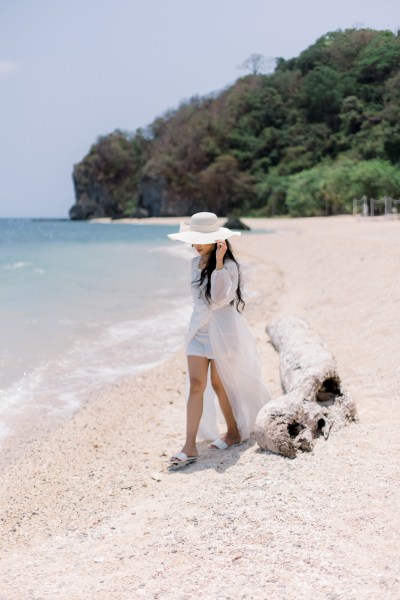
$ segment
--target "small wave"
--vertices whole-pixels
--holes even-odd
[[[31,266],[32,263],[28,262],[20,261],[14,263],[3,265],[3,268],[9,270],[19,269],[24,268]]]
[[[195,254],[190,246],[186,244],[178,244],[171,242],[171,245],[167,245],[157,246],[149,250],[149,253],[160,253],[167,254],[175,256],[188,260],[192,259]]]
[[[62,418],[71,414],[93,393],[124,378],[134,376],[159,364],[182,346],[184,333],[189,318],[190,308],[189,304],[182,306],[172,306],[168,312],[146,318],[127,321],[110,325],[90,340],[80,339],[64,356],[57,360],[52,360],[36,368],[6,389],[0,391],[0,437],[4,437],[10,430],[14,418],[20,416],[24,410],[36,410],[46,418]]]

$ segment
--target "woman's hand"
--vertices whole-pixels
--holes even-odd
[[[217,246],[216,255],[216,266],[217,270],[219,270],[223,268],[223,259],[227,250],[226,240],[217,240],[216,242]]]

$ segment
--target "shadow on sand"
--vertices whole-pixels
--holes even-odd
[[[199,452],[199,456],[196,461],[182,466],[177,466],[167,465],[167,472],[172,474],[177,473],[193,474],[195,472],[213,469],[218,473],[222,474],[232,467],[236,466],[241,456],[244,452],[252,447],[257,445],[255,440],[249,439],[241,445],[229,448],[225,450],[215,450],[208,448],[209,442],[203,442],[198,444]],[[264,451],[257,447],[255,451],[265,454],[272,454],[268,451]]]

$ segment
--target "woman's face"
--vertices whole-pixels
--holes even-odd
[[[214,243],[210,244],[202,244],[204,245],[198,244],[193,244],[193,248],[196,250],[199,255],[203,256],[209,254],[213,249],[215,245]]]

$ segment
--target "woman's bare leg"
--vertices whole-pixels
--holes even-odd
[[[240,442],[241,440],[236,421],[227,395],[222,382],[219,376],[214,360],[211,360],[211,380],[213,388],[217,395],[221,409],[227,424],[227,433],[222,438],[229,446]]]
[[[209,364],[209,359],[197,356],[187,356],[190,384],[190,390],[187,405],[187,426],[186,441],[182,449],[188,456],[197,456],[196,439],[199,425],[203,410],[203,396],[207,382],[207,376]]]

